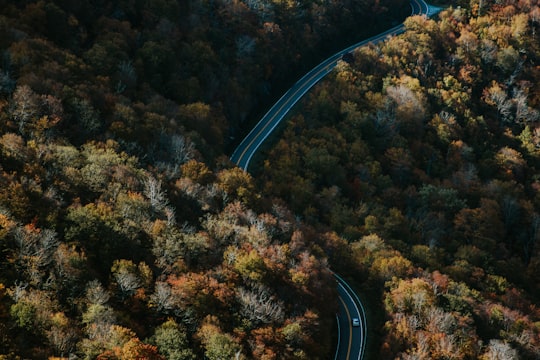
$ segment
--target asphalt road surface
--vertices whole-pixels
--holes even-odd
[[[339,301],[339,313],[337,314],[338,342],[335,355],[335,360],[353,359],[358,360],[362,359],[365,351],[367,335],[367,326],[364,308],[358,297],[347,283],[338,275],[334,274],[337,280]],[[358,326],[353,326],[353,319],[358,319]]]

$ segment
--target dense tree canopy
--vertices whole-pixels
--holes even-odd
[[[0,339],[0,358],[163,359],[324,359],[332,357],[337,296],[330,267],[346,275],[370,300],[370,350],[377,358],[430,359],[539,358],[540,248],[540,184],[538,179],[540,135],[539,6],[537,0],[456,2],[435,20],[416,15],[405,20],[406,33],[358,50],[310,93],[280,133],[253,176],[231,165],[225,154],[273,100],[306,69],[342,45],[349,44],[401,20],[409,9],[405,1],[292,1],[252,0],[148,1],[0,0]]]
[[[317,245],[326,241],[323,237],[297,220],[283,202],[263,196],[251,176],[231,165],[224,153],[280,90],[329,51],[377,31],[407,12],[407,3],[392,0],[356,2],[344,0],[330,2],[294,1],[142,1],[0,0],[0,253],[0,355],[1,359],[71,357],[90,359],[185,359],[226,357],[279,359],[296,358],[324,358],[332,352],[332,325],[336,295],[327,258]]]
[[[266,192],[285,200],[298,217],[323,231],[332,230],[348,241],[354,263],[363,270],[355,279],[364,285],[365,297],[379,298],[384,307],[377,331],[382,341],[372,343],[372,352],[386,358],[421,359],[521,358],[534,359],[539,356],[540,334],[538,330],[540,291],[538,284],[539,244],[538,221],[540,210],[538,191],[540,109],[538,19],[538,2],[472,2],[442,11],[437,21],[414,15],[405,21],[406,32],[379,45],[361,48],[354,53],[353,60],[340,63],[336,71],[314,89],[298,108],[258,171]]]

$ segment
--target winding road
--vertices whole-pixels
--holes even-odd
[[[365,351],[367,336],[367,327],[365,311],[361,302],[356,294],[343,278],[334,273],[337,280],[339,305],[339,314],[335,316],[337,320],[338,338],[338,342],[336,347],[335,360],[347,359],[353,359],[358,360],[362,359]],[[353,326],[352,322],[354,318],[359,319],[359,326]]]
[[[270,109],[242,141],[232,154],[231,161],[244,170],[248,171],[249,164],[256,151],[285,117],[293,107],[313,86],[334,69],[343,56],[366,44],[380,42],[391,36],[399,34],[406,30],[403,23],[373,37],[366,39],[336,53],[322,62],[306,74],[289,89]],[[338,275],[334,274],[337,280],[339,299],[339,314],[337,314],[338,342],[335,355],[335,360],[358,360],[363,359],[366,345],[367,331],[365,312],[361,302],[350,286]],[[411,0],[411,15],[424,15],[429,17],[439,12],[441,8],[428,5],[424,0]],[[353,319],[359,319],[359,326],[353,326]]]
[[[277,101],[248,134],[236,148],[231,157],[231,161],[246,171],[252,158],[261,145],[285,117],[295,104],[318,82],[335,68],[338,62],[344,55],[360,47],[370,43],[374,44],[382,41],[391,36],[405,32],[404,24],[401,24],[388,30],[350,46],[334,54],[322,62],[306,74],[298,81]],[[440,8],[428,5],[424,0],[411,0],[411,15],[422,15],[431,16],[440,11]]]

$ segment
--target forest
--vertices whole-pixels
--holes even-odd
[[[405,19],[406,33],[358,50],[311,91],[259,155],[251,175],[231,164],[227,155],[270,104],[308,69],[332,52],[403,21],[409,10],[408,2],[391,0],[188,0],[0,0],[0,359],[328,359],[334,357],[337,292],[331,269],[347,277],[369,303],[369,357],[375,359],[534,359],[540,358],[540,111],[540,8],[537,0],[457,0],[434,19],[417,16]]]
[[[405,20],[406,32],[379,45],[364,47],[354,52],[354,60],[340,63],[337,70],[310,93],[275,140],[259,158],[257,173],[264,193],[283,199],[304,222],[339,239],[333,245],[343,247],[334,259],[329,252],[330,264],[344,274],[353,271],[365,297],[374,302],[375,322],[372,348],[373,358],[396,359],[537,359],[540,355],[540,250],[539,245],[540,205],[539,180],[540,152],[540,43],[538,36],[540,13],[538,1],[465,2],[448,8],[434,21],[418,15]]]
[[[229,163],[227,151],[268,103],[302,71],[339,46],[338,36],[345,43],[367,36],[403,16],[407,3],[387,1],[313,1],[145,0],[108,1],[102,0],[0,1],[0,359],[325,359],[333,352],[336,303],[337,295],[327,256],[321,247],[326,237],[298,219],[282,199],[264,196],[253,177]]]

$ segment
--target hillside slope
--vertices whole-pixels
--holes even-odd
[[[407,32],[380,45],[361,48],[329,78],[319,84],[298,109],[256,172],[266,192],[286,201],[296,215],[322,232],[335,232],[335,237],[348,241],[348,249],[330,261],[345,274],[352,263],[361,268],[349,273],[364,289],[363,295],[376,305],[372,310],[378,325],[373,329],[377,358],[394,359],[496,359],[536,359],[540,354],[539,319],[540,205],[539,186],[540,134],[539,9],[537,1],[462,3],[441,13],[438,21],[415,16],[406,21]]]

